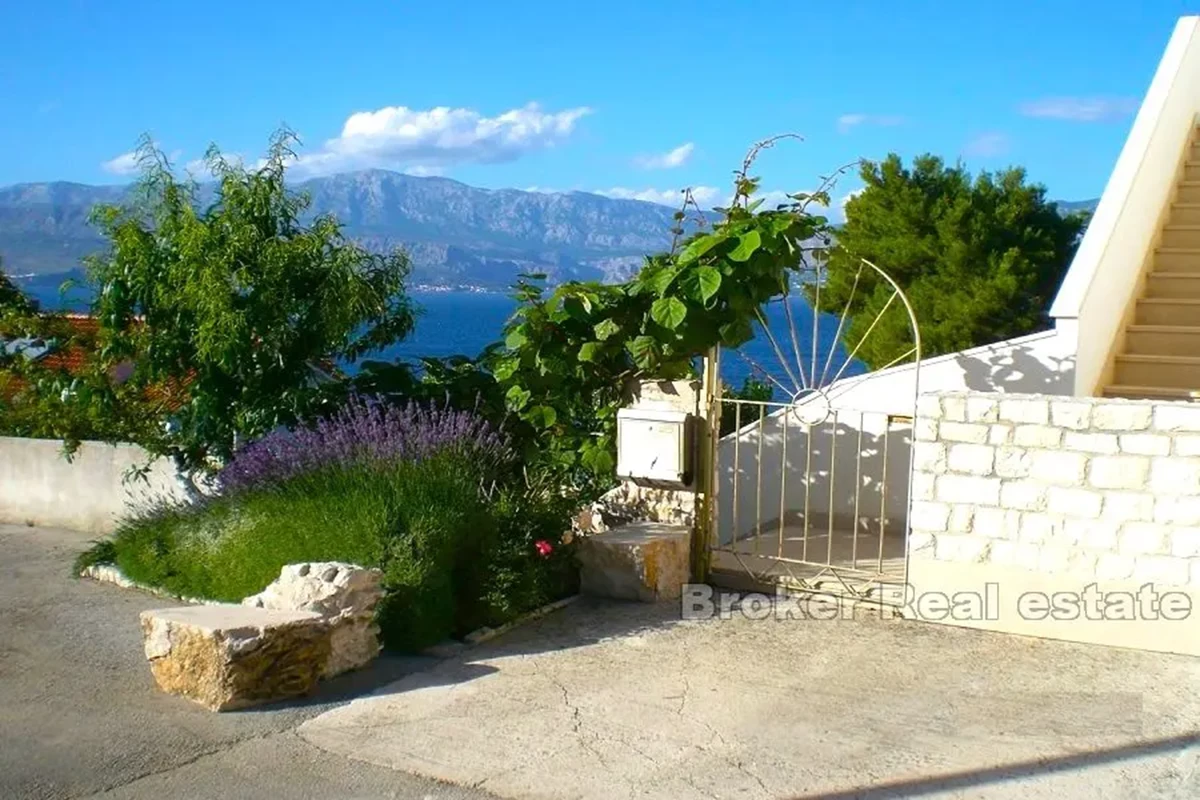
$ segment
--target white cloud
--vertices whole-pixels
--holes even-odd
[[[837,128],[842,133],[848,133],[859,126],[868,125],[886,127],[892,127],[900,125],[905,121],[903,117],[892,115],[875,115],[860,113],[852,113],[840,116],[837,121]]]
[[[694,143],[687,142],[665,153],[647,156],[640,156],[635,159],[635,164],[644,169],[667,169],[680,167],[688,162],[695,148]]]
[[[1138,106],[1138,99],[1130,97],[1052,97],[1024,103],[1018,108],[1021,114],[1028,117],[1084,122],[1096,122],[1122,118],[1135,111]]]
[[[528,153],[553,147],[569,138],[581,118],[591,111],[584,106],[551,113],[542,111],[538,105],[530,104],[492,117],[485,117],[473,109],[440,107],[426,110],[418,110],[397,106],[353,114],[347,119],[339,136],[329,140],[317,151],[299,156],[294,166],[307,174],[327,174],[345,170],[375,167],[389,168],[420,167],[426,169],[438,169],[465,163],[497,163],[515,160]]]
[[[634,189],[622,187],[615,187],[610,189],[598,190],[593,193],[617,199],[631,199],[660,204],[677,208],[682,206],[684,195],[684,189],[657,189],[653,188],[639,189]],[[714,187],[704,186],[698,186],[691,189],[693,199],[702,207],[708,207],[714,205],[722,195],[720,191]]]
[[[403,170],[405,174],[418,177],[427,177],[440,176],[444,174],[443,168],[421,165],[414,165]]]
[[[969,140],[964,147],[963,154],[969,156],[975,156],[984,158],[1000,156],[1009,150],[1010,140],[1006,134],[998,132],[986,132],[978,135]]]
[[[138,170],[139,166],[139,157],[136,151],[124,153],[104,162],[100,165],[102,170],[111,174],[121,176],[127,176],[135,174]]]

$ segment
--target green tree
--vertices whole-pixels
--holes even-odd
[[[37,302],[25,295],[20,289],[3,270],[3,261],[0,259],[0,315],[12,312],[23,314],[31,314],[37,312]]]
[[[894,153],[880,163],[864,162],[859,173],[866,187],[845,205],[846,221],[829,253],[819,300],[822,310],[848,308],[845,339],[852,350],[861,340],[856,357],[875,370],[903,357],[914,345],[908,317],[899,299],[886,306],[894,288],[870,268],[859,269],[863,258],[877,265],[901,287],[914,308],[921,336],[923,357],[953,352],[1043,330],[1049,325],[1048,309],[1074,253],[1087,218],[1081,214],[1064,215],[1046,198],[1044,186],[1028,183],[1023,169],[1013,168],[994,174],[984,172],[973,178],[960,164],[950,168],[932,154],[918,157],[908,169]],[[815,300],[816,287],[808,286],[806,292]]]
[[[373,254],[345,238],[337,221],[328,215],[302,223],[309,198],[288,192],[284,180],[295,137],[285,130],[274,137],[263,165],[250,170],[210,149],[205,160],[217,180],[213,202],[201,210],[195,184],[177,179],[164,155],[145,139],[139,150],[141,173],[136,189],[139,200],[129,207],[98,206],[92,218],[111,243],[108,251],[88,260],[89,279],[96,289],[95,312],[100,321],[98,370],[90,385],[79,391],[82,402],[95,400],[85,394],[165,397],[152,426],[146,426],[134,439],[153,454],[171,457],[190,476],[212,468],[231,455],[237,444],[321,411],[337,388],[320,377],[337,362],[349,362],[404,337],[413,327],[413,310],[402,285],[410,266],[405,253]],[[119,384],[105,378],[123,365],[133,372]]]

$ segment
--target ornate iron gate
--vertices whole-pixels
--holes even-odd
[[[709,464],[700,536],[707,546],[706,578],[729,588],[761,588],[771,584],[885,603],[901,602],[907,573],[908,493],[912,465],[911,446],[921,359],[920,333],[911,305],[893,278],[865,259],[857,265],[857,274],[839,276],[835,287],[829,283],[828,265],[819,264],[807,270],[808,303],[792,288],[760,313],[756,341],[737,350],[713,351],[706,360]],[[888,331],[888,342],[906,342],[890,363],[882,361],[880,331]],[[848,325],[848,313],[857,299],[877,311],[868,326],[863,315]],[[748,380],[739,394],[720,377],[735,374]],[[839,309],[822,309],[822,289],[838,297]],[[863,373],[857,358],[866,351],[879,369]]]

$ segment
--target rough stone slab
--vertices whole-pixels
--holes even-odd
[[[370,617],[383,594],[381,571],[341,562],[312,562],[284,565],[279,577],[261,592],[244,599],[241,604],[266,609],[313,611],[325,617]]]
[[[241,605],[260,609],[314,612],[331,624],[331,653],[320,677],[329,678],[365,666],[380,654],[379,628],[374,621],[375,610],[384,593],[381,570],[340,562],[310,562],[285,565],[279,577],[261,592],[244,599]]]
[[[639,522],[580,539],[581,593],[617,599],[653,602],[680,599],[682,587],[689,579],[690,528],[650,522]]]
[[[156,682],[163,691],[186,697],[214,711],[224,711],[312,693],[330,658],[332,626],[315,612],[258,609],[239,605],[208,605],[144,611],[141,615],[144,649]]]

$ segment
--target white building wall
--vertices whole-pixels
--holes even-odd
[[[1124,330],[1127,310],[1140,291],[1143,269],[1154,248],[1164,213],[1168,210],[1187,143],[1200,113],[1200,16],[1190,16],[1179,19],[1085,235],[1050,312],[1063,334],[1072,335],[1076,341],[1074,394],[1091,397],[1100,390],[1111,355]]]
[[[911,364],[839,381],[826,390],[833,413],[827,422],[809,427],[802,420],[776,408],[760,423],[750,422],[721,438],[718,447],[717,480],[717,534],[721,545],[753,533],[761,522],[765,537],[780,518],[808,511],[812,525],[828,525],[831,510],[835,527],[846,529],[856,524],[861,531],[878,532],[882,521],[888,530],[903,531],[907,518],[913,417],[917,393],[970,391],[1065,395],[1073,393],[1073,340],[1051,331],[922,361],[919,371]],[[722,416],[735,414],[733,403],[723,406]],[[735,461],[737,480],[735,505]]]

